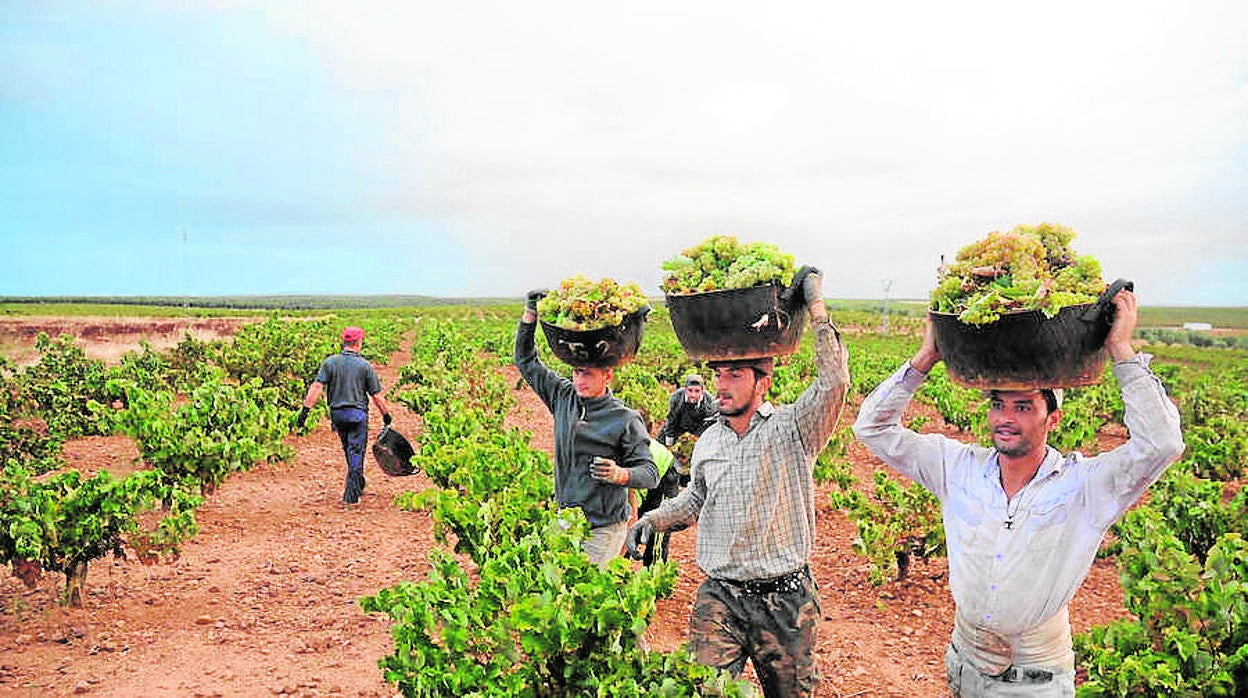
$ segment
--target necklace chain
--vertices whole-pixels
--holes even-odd
[[[1004,522],[1004,528],[1007,530],[1012,530],[1015,516],[1018,512],[1023,494],[1022,489],[1011,499],[1007,499],[1006,508],[1006,519]],[[1012,510],[1011,503],[1013,504]]]

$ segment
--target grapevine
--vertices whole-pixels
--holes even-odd
[[[992,232],[986,238],[961,248],[953,264],[941,268],[938,284],[931,294],[931,310],[956,314],[962,322],[979,325],[993,323],[1004,313],[1016,310],[1039,309],[1051,318],[1063,307],[1093,302],[1104,288],[1099,262],[1092,256],[1077,256],[1069,246],[1075,232],[1063,226],[1044,223],[1037,226],[1018,226],[1008,233]]]
[[[655,611],[655,599],[672,593],[677,569],[667,562],[635,572],[619,557],[603,570],[589,560],[581,548],[590,528],[579,508],[560,509],[553,499],[553,467],[549,455],[529,447],[530,433],[503,425],[512,401],[503,378],[482,354],[485,338],[442,323],[423,327],[404,379],[417,390],[400,392],[395,400],[423,407],[419,464],[436,487],[397,496],[398,507],[430,511],[438,540],[471,557],[475,570],[470,572],[460,559],[441,549],[431,552],[429,577],[421,583],[405,582],[360,600],[363,610],[390,615],[396,652],[378,662],[388,680],[405,696],[454,695],[493,696],[645,696],[752,695],[749,685],[713,668],[697,665],[686,652],[646,652],[638,639]],[[455,364],[455,372],[435,369],[445,363]]]
[[[620,283],[607,277],[595,282],[579,274],[565,280],[538,303],[538,314],[544,321],[565,329],[580,331],[592,330],[621,325],[627,316],[647,306],[648,302],[640,287],[634,283]]]
[[[720,235],[708,238],[696,246],[683,250],[679,256],[663,262],[662,267],[668,273],[660,286],[667,295],[679,295],[731,289],[739,289],[776,283],[786,286],[791,282],[795,272],[794,256],[781,252],[777,245],[761,242],[739,243],[736,237]]]

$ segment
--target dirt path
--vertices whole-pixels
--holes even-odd
[[[391,652],[388,618],[363,613],[356,599],[403,580],[421,579],[427,568],[425,553],[433,544],[428,515],[395,509],[390,502],[399,491],[430,486],[424,477],[388,478],[367,459],[368,486],[359,506],[348,509],[340,506],[345,468],[339,442],[324,419],[307,438],[291,438],[298,455],[288,464],[262,465],[231,477],[198,511],[199,531],[176,563],[150,566],[104,558],[90,569],[86,607],[66,610],[54,604],[62,581],[49,575],[37,589],[27,590],[11,576],[4,579],[5,614],[0,618],[0,695],[187,696],[294,695],[392,696],[396,691],[385,683],[375,662]],[[126,469],[137,451],[124,436],[83,440],[66,448],[73,467]],[[393,386],[408,354],[406,346],[378,371],[384,385]],[[409,433],[417,417],[395,404],[395,427]],[[380,416],[373,414],[372,435],[380,428]]]
[[[0,576],[4,605],[0,621],[0,696],[88,695],[93,696],[391,696],[397,692],[382,677],[376,661],[391,653],[388,617],[363,614],[356,600],[402,580],[421,580],[427,570],[426,553],[434,544],[428,515],[397,510],[390,502],[396,493],[430,486],[422,475],[390,479],[367,460],[368,487],[360,505],[348,510],[340,506],[344,468],[340,447],[325,420],[307,438],[291,438],[298,454],[289,464],[263,465],[231,477],[199,510],[200,531],[176,563],[151,566],[105,558],[91,568],[84,609],[64,609],[54,603],[63,580],[49,577],[31,591],[8,575]],[[813,565],[824,615],[816,656],[823,678],[818,696],[944,696],[942,656],[952,616],[943,561],[918,566],[907,581],[875,589],[866,583],[865,564],[852,554],[853,526],[827,504],[826,489],[817,495],[819,531]],[[702,577],[693,561],[694,529],[674,535],[671,557],[680,564],[681,576],[674,596],[661,601],[647,637],[656,649],[672,649],[684,641],[693,594]],[[1097,564],[1071,608],[1076,632],[1122,615],[1121,594],[1111,564]],[[75,467],[126,470],[137,453],[128,438],[110,437],[73,441],[65,451]],[[550,415],[522,383],[509,423],[532,430],[536,448],[552,450]],[[378,371],[385,387],[394,386],[409,344]],[[418,418],[395,403],[395,426],[410,437],[417,433]],[[859,477],[867,477],[874,460],[855,443],[849,454]],[[373,415],[372,435],[381,427],[379,415]],[[511,385],[517,385],[515,370],[506,368]],[[841,423],[854,418],[850,408]]]

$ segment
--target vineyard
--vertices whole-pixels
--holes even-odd
[[[673,535],[671,562],[645,570],[621,559],[602,571],[578,554],[584,518],[552,508],[550,417],[509,365],[518,306],[284,312],[231,319],[228,336],[181,334],[159,343],[121,341],[103,360],[87,353],[75,323],[59,319],[0,362],[0,438],[6,475],[0,485],[0,553],[8,568],[0,620],[0,695],[612,695],[751,695],[749,686],[690,663],[680,650],[693,593],[701,579],[692,557],[694,530]],[[1182,414],[1187,453],[1117,527],[1072,606],[1082,695],[1241,695],[1248,690],[1248,495],[1241,489],[1248,466],[1248,352],[1233,347],[1154,344],[1145,347]],[[853,385],[839,431],[817,462],[819,528],[813,567],[824,615],[815,656],[823,677],[820,696],[935,696],[944,694],[941,661],[951,622],[939,511],[924,490],[884,473],[849,433],[855,408],[865,394],[914,352],[921,328],[915,316],[895,317],[889,335],[878,334],[879,315],[833,307],[832,319],[845,330]],[[389,479],[368,458],[366,495],[357,509],[339,507],[343,462],[322,402],[299,434],[292,420],[308,381],[346,323],[366,328],[365,356],[377,364],[400,429],[414,441],[418,475]],[[616,394],[631,405],[662,416],[669,392],[690,369],[661,306],[651,313],[638,360],[617,371]],[[1054,447],[1091,453],[1123,443],[1122,408],[1111,373],[1101,385],[1069,391]],[[951,384],[938,366],[907,418],[912,428],[984,441],[982,396]],[[808,336],[804,349],[777,369],[772,400],[790,403],[814,375]],[[540,340],[543,362],[558,366]]]

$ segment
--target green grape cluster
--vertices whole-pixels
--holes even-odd
[[[786,286],[791,282],[796,270],[793,256],[782,252],[776,245],[762,242],[739,243],[735,236],[718,235],[708,238],[696,246],[683,250],[680,255],[661,264],[667,274],[660,286],[666,295],[681,295],[720,290],[747,288],[775,283]]]
[[[647,306],[648,302],[640,287],[635,283],[622,284],[608,277],[595,282],[580,274],[563,280],[559,286],[538,302],[538,315],[544,321],[568,330],[586,331],[622,325],[627,316]]]
[[[1099,262],[1091,256],[1077,256],[1069,245],[1076,234],[1070,228],[1055,224],[1043,223],[1037,226],[1021,225],[1006,233],[994,231],[985,238],[961,248],[954,263],[941,269],[938,284],[931,294],[931,309],[938,312],[955,313],[963,323],[980,325],[992,323],[1004,313],[1016,310],[1039,309],[1051,318],[1063,307],[1093,302],[1105,287]]]

